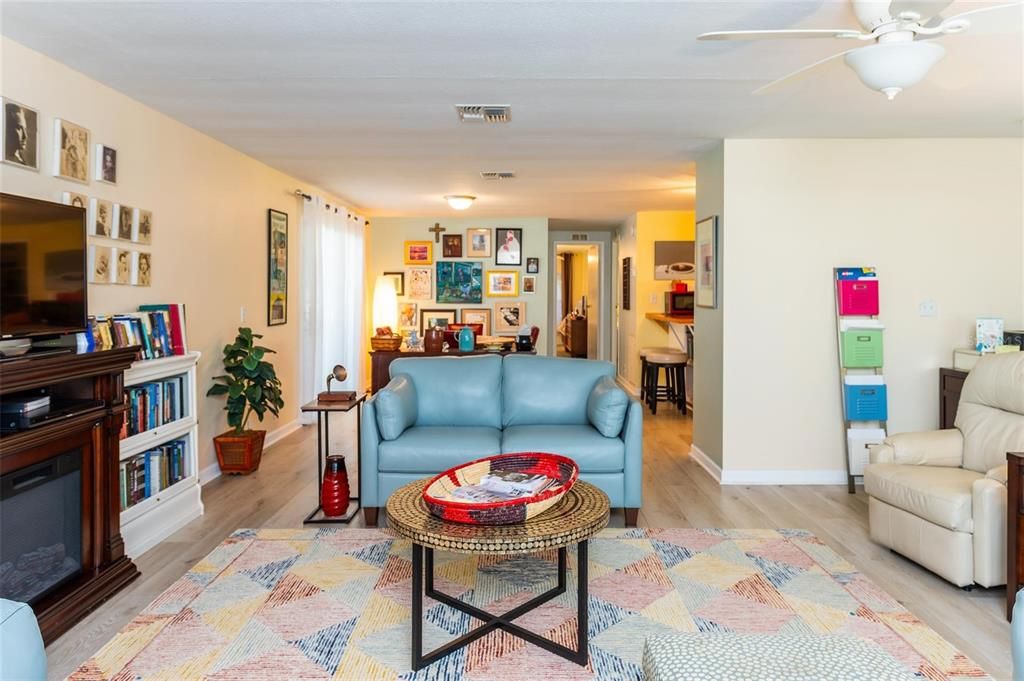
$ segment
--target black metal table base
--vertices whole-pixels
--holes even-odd
[[[586,539],[577,545],[577,645],[575,650],[556,643],[516,624],[512,621],[566,592],[567,559],[565,546],[558,549],[558,585],[525,603],[502,614],[493,614],[434,589],[434,550],[414,543],[412,547],[412,670],[416,671],[444,657],[495,630],[500,629],[530,643],[582,666],[588,664],[588,589],[587,584],[588,546]],[[423,654],[423,594],[484,622],[481,626],[428,653]]]
[[[314,510],[304,519],[303,524],[348,524],[358,515],[361,505],[360,496],[350,496],[350,502],[355,502],[354,508],[350,507],[344,515],[335,517],[323,516],[321,489],[324,473],[324,464],[330,448],[329,412],[317,411],[317,459],[318,467],[317,486],[318,504]],[[356,408],[357,476],[361,473],[361,407],[357,403]]]

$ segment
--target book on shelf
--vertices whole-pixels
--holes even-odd
[[[120,465],[121,499],[121,510],[123,511],[184,479],[186,475],[184,462],[185,452],[185,440],[174,440],[125,460]]]
[[[125,400],[127,408],[124,414],[124,424],[119,435],[123,439],[184,418],[183,397],[185,389],[184,376],[176,376],[171,378],[131,386],[125,389]]]
[[[88,317],[88,331],[75,335],[78,351],[104,350],[139,345],[144,360],[186,354],[187,348],[185,306],[181,304],[161,304],[157,305],[142,305],[137,312]]]

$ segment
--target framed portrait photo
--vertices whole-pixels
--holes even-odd
[[[481,336],[489,336],[491,332],[491,325],[492,313],[491,309],[485,308],[462,308],[461,313],[461,322],[465,324],[480,324],[482,328]]]
[[[117,150],[111,147],[101,144],[95,144],[96,160],[95,177],[98,181],[110,184],[117,185]]]
[[[427,301],[433,301],[433,270],[430,268],[411,268],[406,271],[408,286],[408,291],[407,296],[410,300]]]
[[[382,276],[392,279],[397,296],[401,297],[405,297],[405,273],[400,271],[390,271],[382,273]]]
[[[2,98],[3,115],[0,119],[0,136],[3,146],[3,154],[1,160],[6,163],[38,172],[39,137],[38,124],[39,120],[37,111],[8,98]]]
[[[695,240],[696,262],[695,304],[700,307],[711,308],[718,308],[717,290],[718,276],[717,249],[719,225],[718,216],[712,216],[696,223],[696,236]]]
[[[516,333],[526,322],[526,303],[522,302],[499,302],[494,305],[494,331],[497,335]]]
[[[122,204],[114,204],[113,225],[113,230],[110,236],[117,239],[128,241],[132,239],[135,232],[135,211],[132,207]]]
[[[267,312],[268,326],[287,324],[288,264],[288,215],[283,212],[268,208],[268,308]]]
[[[442,255],[446,258],[461,258],[463,254],[463,238],[461,234],[448,234],[442,236]]]
[[[134,231],[132,237],[133,241],[144,244],[150,244],[152,235],[152,223],[153,219],[152,212],[148,210],[136,209]]]
[[[432,242],[428,241],[404,241],[404,265],[429,265],[433,264]]]
[[[536,284],[537,276],[524,276],[523,279],[522,292],[525,294],[532,294],[536,292]]]
[[[66,205],[87,209],[89,205],[89,197],[78,192],[64,191],[62,194],[62,202]]]
[[[457,309],[421,309],[420,314],[420,333],[424,332],[427,329],[436,326],[442,328],[447,328],[449,324],[456,323]]]
[[[135,251],[132,255],[131,284],[135,286],[150,286],[152,273],[151,269],[152,261],[152,254],[148,252]]]
[[[113,270],[112,262],[113,256],[113,249],[107,246],[89,245],[88,257],[89,282],[97,284],[107,284],[111,283]]]
[[[134,252],[126,248],[113,248],[113,274],[112,283],[123,285],[128,285],[132,283],[132,265],[134,258]]]
[[[518,228],[498,228],[496,231],[496,239],[495,262],[498,265],[511,266],[522,266],[522,229]]]
[[[109,238],[112,236],[114,207],[112,202],[93,197],[89,200],[89,208],[88,233],[93,236]]]
[[[489,228],[469,228],[466,233],[467,241],[466,258],[489,258],[492,254],[492,230]]]
[[[486,294],[490,297],[515,297],[519,295],[519,271],[509,270],[488,270],[486,274]]]
[[[61,178],[85,184],[89,182],[91,135],[89,130],[72,122],[61,119],[54,119],[54,175]]]
[[[539,265],[540,259],[537,257],[527,257],[526,272],[529,274],[539,274]]]
[[[478,262],[454,261],[438,261],[436,265],[436,302],[440,304],[478,304],[482,302],[482,265]]]

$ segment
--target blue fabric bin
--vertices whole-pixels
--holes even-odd
[[[846,415],[847,419],[851,421],[887,421],[887,387],[883,384],[844,384]]]

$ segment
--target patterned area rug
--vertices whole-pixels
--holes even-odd
[[[796,654],[780,647],[818,635],[844,638],[851,644],[836,650],[871,650],[874,656],[830,668],[862,671],[846,678],[874,679],[869,660],[905,671],[907,678],[938,680],[987,678],[983,671],[814,536],[802,530],[608,529],[590,544],[590,664],[583,668],[501,632],[494,632],[419,672],[410,672],[411,545],[380,529],[239,530],[159,597],[70,678],[76,681],[150,679],[342,679],[347,680],[644,679],[641,663],[645,637],[680,632],[705,632],[717,638],[734,636],[739,650],[756,638],[756,655]],[[437,588],[492,612],[506,611],[554,585],[556,552],[524,556],[487,558],[437,553]],[[569,591],[516,621],[548,638],[572,646],[576,630],[574,553],[570,555]],[[430,599],[425,602],[424,646],[430,650],[478,625],[478,621]],[[722,679],[714,659],[692,657],[702,668],[692,678]]]

